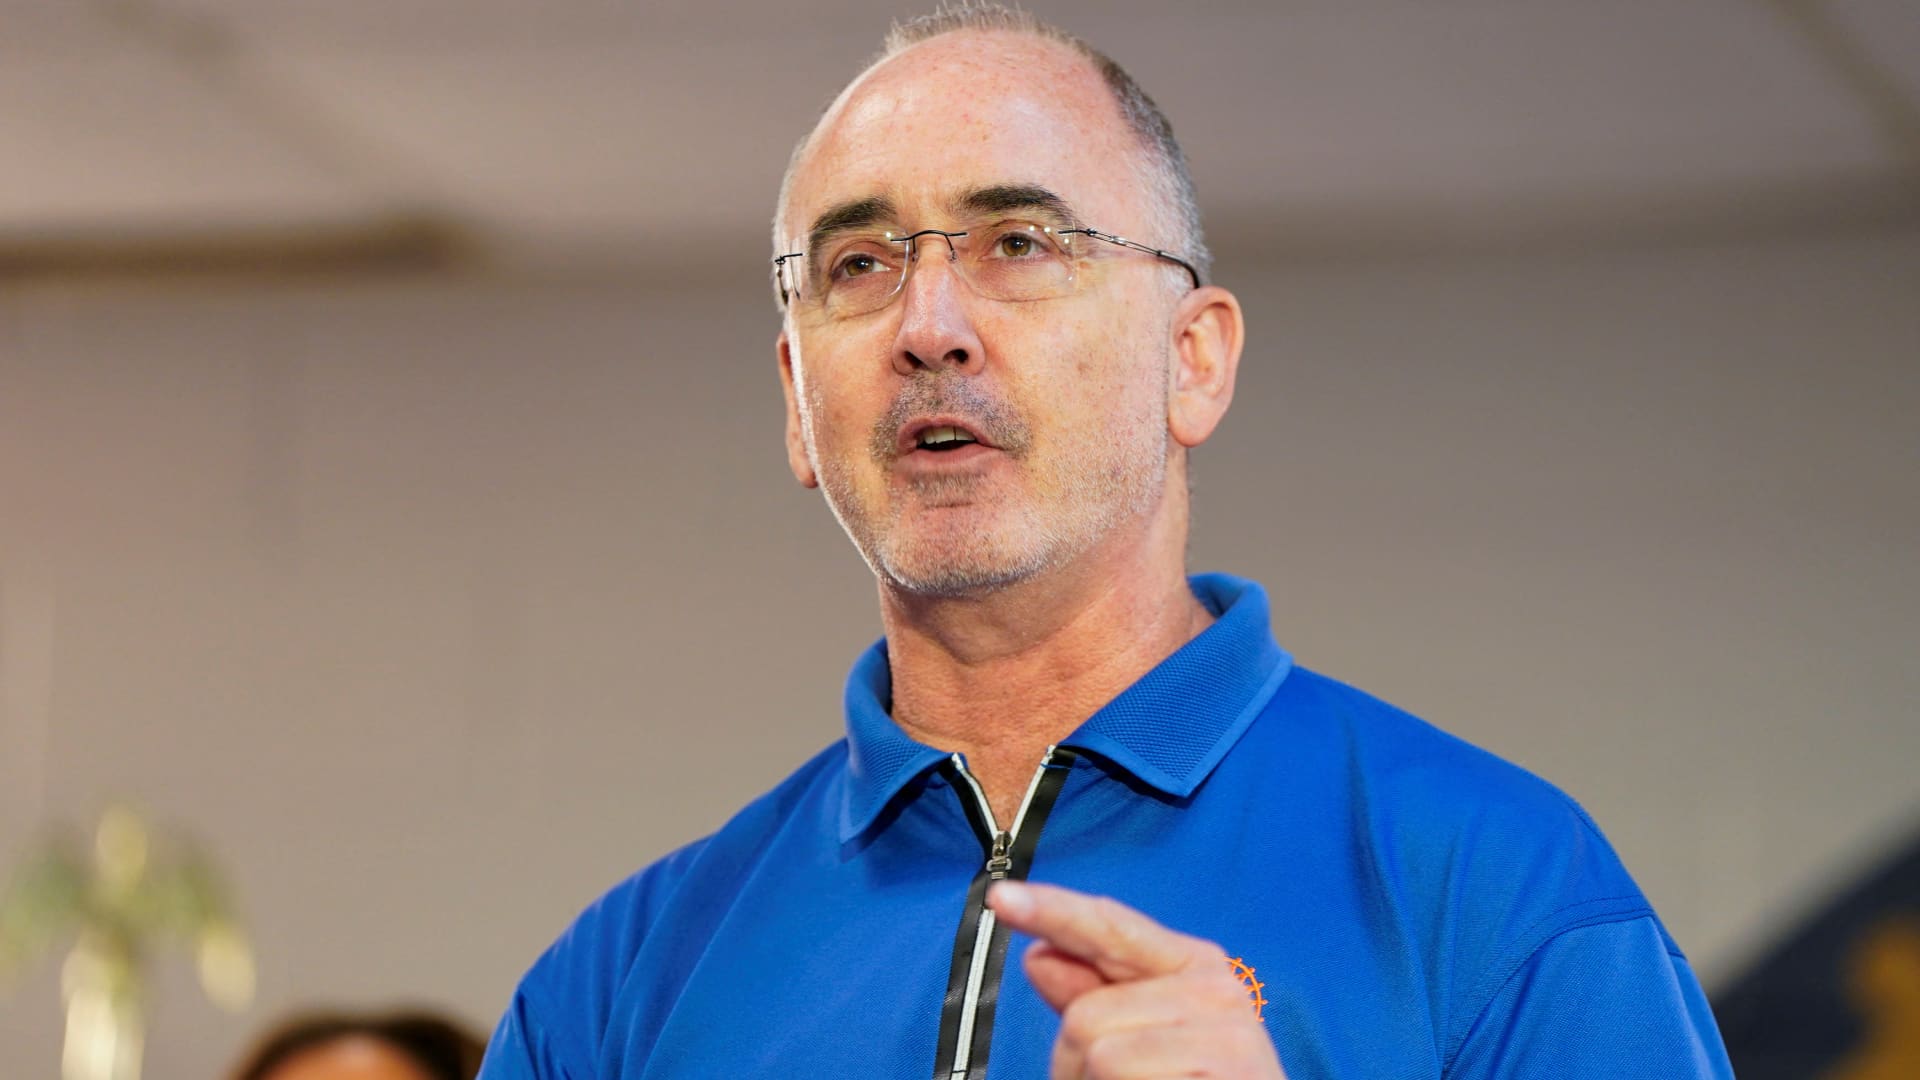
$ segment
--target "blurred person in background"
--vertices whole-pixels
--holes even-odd
[[[1082,1077],[1418,1077],[1706,1078],[1731,1076],[1709,1007],[1686,960],[1589,818],[1556,788],[1370,697],[1294,665],[1273,639],[1262,587],[1224,574],[1187,576],[1188,453],[1208,439],[1230,404],[1245,326],[1234,294],[1205,282],[1208,261],[1185,161],[1159,109],[1110,58],[1019,11],[965,4],[901,26],[797,148],[779,197],[774,233],[788,460],[799,483],[819,490],[877,577],[885,639],[856,662],[845,695],[848,735],[710,836],[668,856],[593,904],[525,976],[489,1046],[485,1080],[638,1080],[641,1076]]]
[[[483,1041],[460,1024],[433,1013],[412,1011],[375,1015],[324,1013],[296,1016],[269,1031],[230,1074],[229,1080],[471,1080],[477,1073],[484,1049]]]

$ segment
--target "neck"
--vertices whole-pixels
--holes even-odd
[[[926,744],[965,755],[1002,828],[1011,828],[1014,812],[1046,748],[1064,738],[1092,714],[1214,621],[1187,586],[1183,563],[1184,519],[1136,536],[1111,538],[1106,549],[1089,552],[1072,566],[979,596],[956,598],[917,597],[882,583],[881,600],[893,685],[893,718],[909,735]]]

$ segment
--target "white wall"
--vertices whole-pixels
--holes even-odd
[[[843,668],[876,630],[869,577],[822,507],[785,476],[764,284],[747,272],[739,283],[678,292],[621,282],[267,287],[218,291],[18,292],[0,297],[0,867],[19,856],[36,827],[126,796],[205,837],[226,858],[263,952],[262,1002],[250,1016],[228,1019],[197,998],[181,959],[163,959],[149,1076],[211,1076],[264,1020],[300,1002],[436,1001],[489,1025],[519,972],[577,909],[617,878],[723,818],[836,733]],[[1394,700],[1555,780],[1589,805],[1710,981],[1920,812],[1920,666],[1912,662],[1919,616],[1920,230],[1668,249],[1221,267],[1246,300],[1254,332],[1233,417],[1200,459],[1195,565],[1262,577],[1274,592],[1279,637],[1306,663]],[[59,1012],[51,962],[0,996],[0,1054],[10,1076],[54,1076]]]

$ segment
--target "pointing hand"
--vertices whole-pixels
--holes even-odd
[[[1011,881],[994,884],[987,901],[1001,923],[1037,939],[1023,958],[1027,976],[1041,997],[1061,1015],[1061,1029],[1051,1057],[1050,1080],[1143,1080],[1162,1077],[1199,1077],[1238,1080],[1286,1080],[1275,1049],[1242,983],[1218,946],[1167,928],[1113,900],[1046,885]]]

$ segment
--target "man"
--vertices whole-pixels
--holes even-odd
[[[500,1026],[482,1074],[488,1080],[777,1075],[809,1077],[1729,1077],[1706,1001],[1685,961],[1589,820],[1553,788],[1358,692],[1295,667],[1272,639],[1262,589],[1228,576],[1186,577],[1187,457],[1220,423],[1232,395],[1244,324],[1233,294],[1210,284],[1187,169],[1164,118],[1123,72],[1094,51],[1015,12],[969,5],[901,27],[795,151],[774,226],[789,462],[800,483],[818,488],[877,576],[885,638],[855,664],[845,696],[848,735],[706,840],[672,854],[593,905],[527,975]]]

